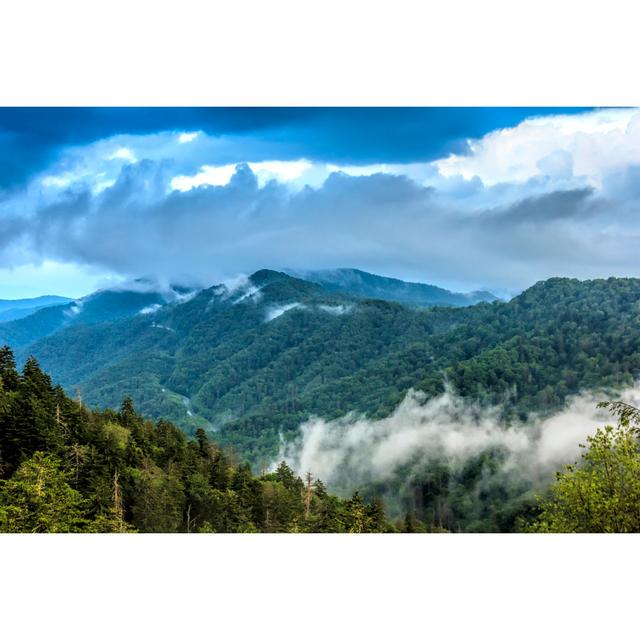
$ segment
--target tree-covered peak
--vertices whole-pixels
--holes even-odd
[[[610,304],[612,300],[632,302],[637,300],[640,295],[640,278],[615,278],[583,280],[564,277],[554,277],[549,279],[538,282],[521,293],[510,301],[511,306],[525,306],[551,304],[574,304],[581,300],[587,301],[591,306],[599,300]]]
[[[264,286],[273,282],[289,279],[292,278],[285,273],[269,269],[260,269],[252,274],[249,279],[255,286]]]
[[[334,296],[318,284],[277,271],[265,269],[255,272],[249,279],[250,284],[260,292],[259,300],[265,303],[277,303],[300,302],[331,300]]]

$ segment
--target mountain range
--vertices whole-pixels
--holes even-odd
[[[560,408],[567,397],[585,389],[608,388],[630,383],[640,370],[640,279],[616,279],[585,281],[561,278],[540,282],[508,302],[483,302],[469,307],[417,307],[326,289],[319,284],[265,269],[234,285],[219,285],[198,291],[165,293],[121,291],[102,291],[83,301],[39,311],[28,318],[0,325],[0,341],[13,346],[20,361],[33,354],[56,381],[91,405],[118,406],[123,396],[129,395],[143,414],[172,419],[189,433],[202,426],[251,461],[274,458],[280,442],[312,414],[334,419],[353,411],[377,418],[390,414],[411,387],[431,397],[442,392],[448,383],[460,394],[486,402],[502,402],[505,420]]]
[[[499,298],[487,291],[475,291],[468,293],[456,293],[433,285],[413,282],[407,282],[398,279],[380,276],[356,269],[341,268],[340,269],[297,272],[287,272],[293,275],[319,284],[329,291],[343,292],[363,298],[379,299],[398,302],[412,306],[420,307],[437,306],[448,306],[459,307],[468,306],[481,302],[493,302]]]
[[[151,280],[139,279],[112,289],[102,290],[76,300],[59,296],[43,296],[38,298],[18,300],[0,300],[0,342],[6,342],[15,348],[24,347],[63,328],[74,326],[113,321],[151,312],[173,301],[183,300],[194,294],[197,290],[181,286],[160,287]],[[344,293],[358,297],[394,301],[417,307],[440,306],[468,306],[483,301],[490,302],[499,299],[489,292],[455,293],[433,285],[406,282],[353,269],[336,269],[306,272],[304,279],[321,285],[325,290]],[[23,321],[11,323],[12,319]]]
[[[123,288],[99,291],[78,300],[61,299],[67,302],[38,307],[31,307],[29,315],[0,324],[0,343],[4,342],[15,348],[25,347],[40,339],[66,328],[105,323],[151,312],[173,300],[182,299],[191,295],[191,290],[183,287],[174,287],[158,291],[152,283],[139,279]]]

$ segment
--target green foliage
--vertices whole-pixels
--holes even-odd
[[[549,495],[541,499],[541,513],[528,529],[537,532],[617,533],[640,532],[640,444],[638,428],[629,423],[638,421],[638,409],[615,402],[612,407],[620,419],[617,426],[606,426],[597,430],[594,436],[589,437],[580,462],[566,467],[563,471],[557,473],[556,480],[550,489]]]
[[[290,434],[312,414],[331,419],[355,410],[376,419],[389,414],[412,386],[431,396],[441,393],[446,379],[461,395],[485,402],[502,402],[505,407],[505,419],[526,418],[530,412],[549,412],[561,407],[569,395],[588,389],[606,388],[629,383],[640,368],[640,281],[636,279],[578,280],[558,278],[539,283],[508,303],[482,303],[472,307],[416,309],[380,300],[367,300],[330,292],[308,282],[272,272],[260,272],[253,277],[261,295],[238,302],[238,297],[221,295],[216,288],[205,290],[185,304],[167,306],[154,313],[101,324],[71,326],[29,346],[20,357],[34,353],[59,382],[72,393],[79,386],[86,403],[116,408],[127,394],[145,416],[170,419],[191,435],[200,427],[222,444],[231,446],[254,466],[277,455],[280,433]],[[297,302],[301,305],[268,322],[265,313],[274,306]],[[333,315],[320,309],[342,305],[348,312]]]
[[[381,501],[366,504],[359,498],[346,501],[328,494],[323,484],[308,475],[306,485],[283,461],[274,472],[256,478],[247,463],[238,463],[232,453],[209,441],[202,429],[192,441],[175,425],[161,419],[155,424],[138,415],[130,398],[124,399],[119,410],[91,411],[66,396],[59,387],[54,387],[33,358],[28,361],[20,375],[15,371],[11,352],[4,351],[4,378],[11,381],[12,392],[5,389],[0,378],[0,529],[4,532],[263,532],[321,532],[344,531],[371,532],[388,530]]]
[[[41,533],[39,532],[63,533],[81,531],[84,524],[84,501],[80,493],[69,486],[68,482],[70,474],[63,471],[60,467],[60,461],[53,456],[37,451],[32,458],[22,463],[11,479],[2,481],[0,488],[0,531],[13,533],[20,532]]]
[[[266,270],[252,277],[260,296],[243,300],[209,288],[184,304],[166,306],[157,313],[64,328],[19,352],[21,363],[32,352],[71,394],[79,388],[85,403],[112,409],[88,413],[53,388],[34,361],[22,377],[14,373],[10,352],[0,350],[0,430],[0,469],[7,478],[39,449],[55,453],[73,472],[71,486],[90,498],[90,515],[96,518],[112,509],[112,476],[120,470],[127,522],[151,529],[164,526],[181,531],[299,530],[345,531],[362,527],[357,505],[315,491],[310,495],[304,482],[275,473],[249,479],[229,450],[258,469],[262,460],[274,460],[283,434],[288,439],[311,414],[333,419],[354,411],[377,419],[389,414],[412,386],[430,397],[443,392],[445,379],[461,396],[504,406],[503,419],[526,421],[530,413],[546,414],[562,407],[568,396],[584,390],[608,389],[631,382],[640,369],[640,279],[576,280],[557,277],[537,284],[507,303],[482,303],[472,307],[417,309],[379,300],[368,300],[331,292],[304,281]],[[486,452],[459,467],[432,460],[418,473],[391,480],[384,486],[363,487],[360,494],[371,502],[380,495],[395,497],[388,510],[392,517],[402,514],[395,530],[512,531],[540,510],[527,483],[498,474],[499,452]],[[160,494],[172,502],[163,513],[136,505],[136,492],[148,492],[151,506]],[[301,304],[267,323],[266,312],[274,306],[296,302]],[[346,313],[334,314],[321,311],[322,306],[350,308]],[[198,439],[188,443],[175,425]],[[154,425],[133,410],[133,402],[142,415],[158,420]],[[130,407],[119,404],[130,394]],[[405,523],[404,513],[415,514]],[[55,420],[58,406],[62,421]]]

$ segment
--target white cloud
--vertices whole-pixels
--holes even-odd
[[[172,189],[184,192],[202,186],[222,186],[227,185],[237,169],[235,164],[227,164],[229,165],[215,166],[204,165],[196,175],[192,176],[180,175],[173,178],[170,185]]]
[[[258,186],[262,187],[271,180],[275,180],[295,190],[308,186],[319,188],[332,173],[343,173],[350,176],[358,177],[369,176],[380,173],[399,176],[404,175],[421,184],[438,178],[437,170],[428,163],[352,165],[329,164],[301,159],[299,160],[248,162],[247,164],[258,180]],[[172,179],[171,188],[184,192],[202,186],[224,186],[229,183],[239,163],[237,164],[211,165],[203,165],[195,175],[178,175]]]
[[[53,187],[59,189],[64,188],[68,186],[74,181],[75,177],[73,174],[67,173],[68,174],[54,175],[47,175],[42,178],[41,183],[43,187]]]
[[[318,309],[322,311],[331,315],[341,316],[351,311],[354,306],[349,304],[331,305],[326,305],[322,304],[318,305]]]
[[[178,141],[181,145],[182,144],[188,143],[193,141],[199,136],[199,132],[183,132],[185,133],[181,133],[178,137]]]
[[[369,482],[388,480],[400,472],[407,474],[406,465],[421,465],[426,461],[443,458],[453,463],[460,463],[489,449],[500,448],[506,452],[504,471],[515,470],[523,476],[545,474],[549,480],[554,470],[579,458],[581,453],[579,445],[601,425],[613,422],[610,414],[595,407],[601,396],[582,394],[571,399],[565,408],[549,418],[531,417],[526,424],[503,425],[500,420],[500,406],[484,408],[469,402],[450,391],[426,401],[422,393],[411,391],[389,417],[377,421],[353,415],[331,421],[314,417],[301,425],[297,440],[283,444],[274,465],[284,459],[299,475],[309,471],[331,485],[353,489]],[[640,384],[619,393],[623,401],[636,405],[640,402]]]
[[[503,182],[524,182],[538,176],[558,177],[558,172],[564,177],[574,176],[586,179],[587,183],[595,187],[600,187],[604,175],[619,170],[627,165],[640,163],[640,109],[607,109],[578,114],[531,118],[512,128],[495,130],[478,140],[469,140],[470,151],[469,155],[453,155],[433,163],[444,177],[463,176],[466,180],[478,176],[487,186]]]
[[[261,288],[250,284],[238,298],[234,300],[232,304],[236,304],[241,303],[246,301],[250,301],[255,303],[259,301],[262,297]]]
[[[172,328],[165,325],[160,324],[156,323],[152,323],[152,325],[150,325],[154,328],[157,328],[175,333],[175,329]]]
[[[129,148],[125,147],[121,147],[112,153],[107,159],[112,160],[118,159],[125,160],[129,162],[136,162],[136,157],[133,151]]]
[[[511,129],[494,132],[472,143],[472,153],[431,163],[355,165],[299,160],[251,162],[242,166],[233,161],[247,144],[247,157],[270,157],[257,141],[235,140],[201,134],[190,144],[179,143],[180,132],[172,131],[143,136],[121,135],[64,150],[60,158],[21,191],[0,199],[0,265],[17,265],[48,260],[64,263],[93,264],[96,270],[128,277],[150,276],[207,286],[230,276],[263,268],[314,269],[349,265],[395,277],[428,282],[456,290],[499,288],[515,291],[555,274],[578,277],[638,276],[637,245],[639,236],[640,110],[609,110],[583,114],[530,119]],[[194,189],[211,184],[217,189]]]
[[[310,178],[310,182],[317,182],[316,178],[315,165],[303,159],[294,161],[275,161],[253,162],[247,163],[251,170],[257,177],[259,186],[263,186],[272,179],[284,183],[291,183],[295,181],[304,182],[299,180],[309,171],[313,174]],[[228,184],[236,171],[238,164],[227,164],[225,165],[205,165],[200,168],[199,172],[192,176],[180,175],[173,178],[171,182],[171,188],[184,192],[202,186],[224,186]],[[322,182],[326,177],[326,171],[322,177]]]
[[[280,305],[267,309],[265,316],[265,321],[269,322],[279,317],[288,311],[297,308],[304,308],[303,304],[296,302],[287,304]]]
[[[161,304],[152,304],[140,310],[139,313],[141,315],[145,315],[152,314],[159,310],[162,306]]]
[[[259,184],[262,185],[270,180],[275,179],[281,182],[291,182],[299,178],[306,172],[313,168],[313,164],[304,159],[295,161],[275,161],[253,162],[248,163],[252,171],[256,174]]]
[[[75,301],[69,308],[64,311],[64,315],[67,317],[74,317],[80,314],[86,301],[86,297]]]

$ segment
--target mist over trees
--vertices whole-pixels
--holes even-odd
[[[376,532],[517,531],[552,532],[640,532],[640,467],[639,410],[624,403],[606,403],[619,418],[618,426],[605,426],[588,439],[581,461],[558,472],[556,480],[542,498],[529,494],[515,499],[517,487],[504,475],[491,482],[491,472],[500,467],[501,451],[489,449],[469,459],[463,467],[451,468],[444,459],[425,465],[420,476],[406,486],[392,482],[387,487],[372,484],[344,499],[331,494],[321,480],[308,472],[300,479],[285,462],[257,475],[232,452],[210,441],[203,429],[198,429],[195,438],[188,439],[178,427],[162,419],[154,423],[138,415],[130,398],[124,398],[119,410],[90,411],[79,399],[70,399],[31,358],[18,373],[9,347],[0,348],[0,532],[115,532],[338,532],[361,533]],[[384,491],[405,492],[420,486],[421,500],[419,513],[410,507],[390,522],[381,496]]]
[[[561,277],[537,284],[509,302],[485,303],[466,308],[414,309],[388,301],[356,299],[277,272],[261,270],[233,292],[217,286],[203,291],[189,301],[120,320],[69,326],[15,351],[21,364],[31,353],[69,393],[79,388],[89,405],[115,408],[129,394],[140,411],[148,417],[169,419],[191,435],[201,427],[235,449],[256,468],[279,453],[281,433],[286,439],[295,437],[301,424],[313,416],[336,420],[351,411],[376,419],[388,417],[412,388],[431,398],[443,393],[447,382],[461,397],[489,405],[501,404],[505,421],[526,421],[531,413],[551,414],[562,409],[569,398],[581,392],[630,386],[640,368],[639,279],[613,279],[582,282]],[[274,308],[283,312],[273,317]]]
[[[500,436],[458,461],[446,453],[417,457],[428,445],[418,443],[413,458],[395,464],[393,475],[369,473],[361,483],[344,482],[310,465],[291,464],[277,472],[283,451],[301,436],[300,427],[315,416],[328,430],[352,413],[364,424],[387,423],[390,438],[398,433],[392,419],[411,388],[424,410],[448,394],[480,412],[495,411],[491,425],[518,425],[532,433],[538,422],[561,414],[573,397],[585,391],[601,394],[631,386],[640,368],[640,280],[615,278],[582,282],[561,277],[537,284],[509,302],[483,303],[469,307],[417,309],[392,302],[352,297],[279,272],[264,270],[236,283],[216,286],[149,310],[147,294],[97,294],[70,323],[43,337],[31,339],[16,352],[23,371],[17,372],[11,351],[2,350],[2,445],[0,449],[5,498],[4,527],[48,528],[54,516],[60,530],[98,528],[147,531],[268,531],[371,530],[370,522],[354,515],[364,509],[384,530],[441,531],[519,531],[546,507],[535,498],[553,478],[553,468],[544,468],[532,482],[532,473],[515,473],[511,450]],[[33,515],[28,509],[38,495],[33,478],[47,478],[58,503],[69,505],[67,516]],[[53,313],[46,310],[9,324],[10,334],[25,336]],[[309,471],[320,477],[322,484],[304,480]],[[471,420],[463,434],[478,435]],[[37,362],[61,385],[55,387]],[[379,514],[383,498],[384,526]]]

